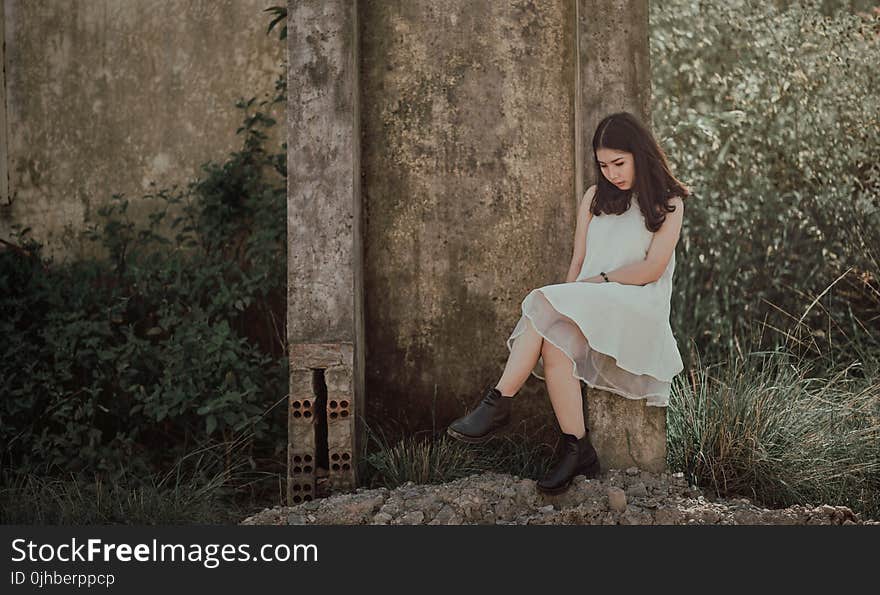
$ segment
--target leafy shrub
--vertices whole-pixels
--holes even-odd
[[[286,175],[284,154],[267,153],[265,129],[275,123],[267,114],[253,108],[254,99],[238,104],[245,112],[243,149],[221,164],[206,163],[204,176],[181,190],[177,186],[143,197],[163,207],[153,212],[144,228],[127,217],[129,200],[119,194],[98,212],[103,221],[83,234],[104,247],[109,257],[55,266],[41,257],[40,244],[27,237],[28,230],[19,228],[10,249],[0,251],[0,331],[6,339],[0,369],[0,441],[3,467],[48,474],[86,471],[110,478],[143,476],[170,465],[192,449],[249,437],[245,456],[253,469],[260,453],[272,461],[284,461],[284,406],[287,390],[285,346]],[[175,237],[167,237],[158,231],[168,218]]]
[[[690,337],[707,360],[723,356],[760,323],[779,329],[802,316],[816,338],[806,347],[842,361],[852,361],[880,348],[876,322],[880,297],[880,167],[876,150],[880,136],[880,13],[824,15],[819,1],[797,2],[780,11],[773,4],[744,0],[659,0],[651,3],[651,42],[655,127],[672,163],[695,192],[688,204],[679,260],[672,321],[677,336]],[[769,335],[768,347],[780,340]]]

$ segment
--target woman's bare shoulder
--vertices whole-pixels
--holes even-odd
[[[581,203],[581,210],[588,210],[593,198],[594,198],[597,187],[596,185],[591,185],[585,192],[582,198]]]

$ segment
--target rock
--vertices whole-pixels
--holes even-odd
[[[494,508],[495,518],[495,523],[498,524],[513,520],[517,515],[518,511],[515,500],[511,498],[512,499],[505,499],[498,503]]]
[[[638,506],[628,505],[625,510],[620,519],[620,525],[647,525],[652,524],[652,518],[650,514],[646,512]]]
[[[745,509],[734,510],[732,514],[733,519],[736,525],[758,525],[762,524],[760,514],[756,511]]]
[[[395,502],[390,501],[383,504],[379,510],[379,512],[387,515],[393,518],[395,516],[400,515],[400,506]]]
[[[373,518],[372,525],[385,525],[389,524],[393,517],[387,513],[381,512],[376,514]]]
[[[660,525],[675,525],[680,524],[684,516],[682,512],[677,508],[667,505],[657,509],[654,515],[655,524]]]
[[[721,520],[722,516],[720,512],[711,508],[704,508],[695,511],[695,517],[701,521],[701,524],[715,524]]]
[[[392,523],[398,525],[419,525],[423,523],[425,517],[423,512],[419,510],[415,510],[417,511],[412,511],[404,515]]]
[[[622,512],[626,509],[626,493],[621,489],[616,487],[612,487],[607,489],[607,495],[609,508],[613,511]]]
[[[626,496],[629,498],[646,498],[648,495],[646,486],[640,482],[630,486],[626,490]]]
[[[630,476],[634,476],[638,475],[640,471],[638,467],[632,466],[634,467],[630,467],[625,470],[626,475]]]
[[[638,477],[640,481],[646,485],[649,489],[656,486],[661,483],[662,480],[659,478],[657,474],[646,471],[640,471]]]
[[[324,499],[324,505],[314,512],[316,524],[339,524],[352,525],[367,524],[371,522],[375,514],[383,508],[385,503],[384,495],[380,493],[364,493],[341,494]]]
[[[288,525],[307,525],[308,523],[305,515],[300,513],[292,513],[288,515]]]
[[[461,518],[452,507],[448,505],[444,505],[438,513],[428,524],[431,525],[456,525],[461,524],[462,520]]]

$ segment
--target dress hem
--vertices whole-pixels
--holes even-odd
[[[653,392],[646,395],[632,395],[613,388],[594,384],[577,374],[577,367],[576,363],[570,354],[564,349],[543,334],[529,314],[523,311],[523,315],[530,321],[538,334],[561,351],[568,357],[572,364],[572,376],[583,382],[592,388],[616,394],[631,400],[646,400],[646,406],[661,407],[668,407],[668,398],[662,403],[652,402],[651,397],[664,397]],[[510,336],[506,343],[509,350],[512,351],[511,342],[525,332],[524,330],[517,334]],[[545,382],[545,378],[534,372],[534,367],[530,372],[530,374]],[[595,350],[609,357],[615,357],[599,350]],[[668,382],[661,379],[656,379],[664,382]]]
[[[588,340],[590,347],[596,351],[614,359],[617,366],[622,369],[633,374],[650,376],[658,381],[671,383],[675,376],[682,372],[683,368],[676,372],[669,378],[663,378],[656,375],[653,371],[640,369],[621,364],[617,355],[610,352],[612,350],[605,350],[597,347],[594,336],[593,340]],[[576,320],[566,315],[546,292],[539,288],[535,290],[540,292],[556,312],[572,321],[578,327],[582,334],[586,337],[587,333]],[[522,314],[528,317],[523,304],[521,308]]]

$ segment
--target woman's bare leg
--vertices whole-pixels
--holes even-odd
[[[583,410],[583,399],[579,379],[572,375],[572,361],[565,353],[548,341],[544,341],[542,348],[546,385],[557,420],[563,433],[571,434],[579,439],[585,437],[586,431]]]
[[[530,320],[526,318],[527,330],[517,337],[514,343],[501,378],[495,387],[505,396],[511,397],[515,395],[528,378],[540,356],[543,338],[537,331]]]

